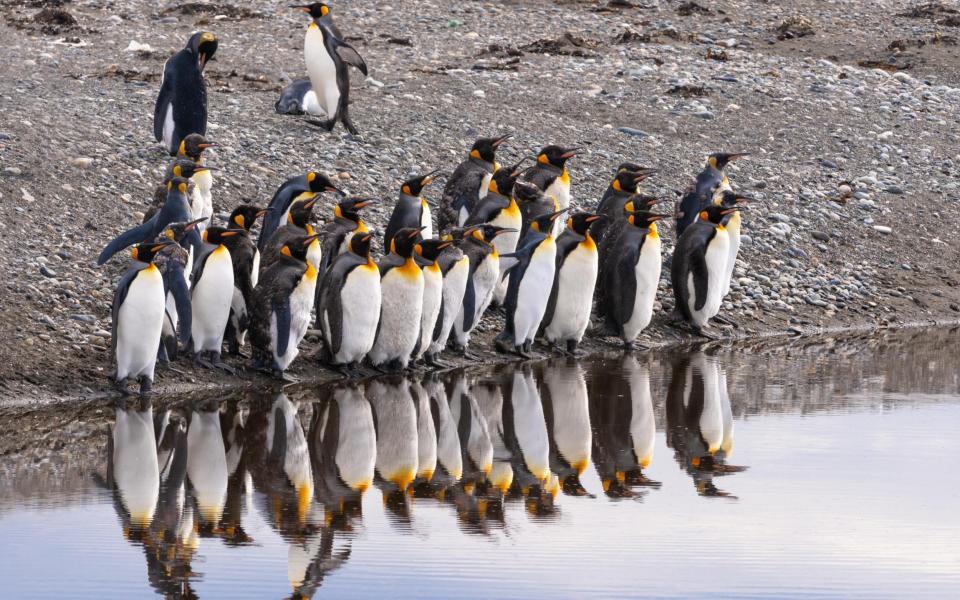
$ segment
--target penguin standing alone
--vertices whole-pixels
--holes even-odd
[[[686,229],[679,239],[675,248],[671,270],[671,279],[676,306],[682,316],[698,334],[712,338],[705,330],[710,319],[718,314],[722,301],[723,286],[728,272],[729,248],[730,244],[729,235],[722,223],[725,216],[736,211],[736,207],[727,208],[716,205],[710,205],[700,211],[698,220]]]
[[[162,141],[164,146],[171,155],[176,154],[183,138],[192,133],[205,134],[207,122],[207,97],[205,84],[202,73],[206,64],[215,55],[218,45],[217,37],[209,32],[197,32],[192,35],[185,47],[165,62],[160,91],[156,101],[154,117],[154,133],[156,141]]]
[[[607,329],[622,340],[627,348],[631,348],[637,336],[650,322],[661,272],[661,242],[656,222],[665,216],[643,211],[629,214],[624,226],[611,250],[611,260],[604,262],[602,277],[604,281],[598,312],[604,318]]]
[[[403,228],[421,228],[423,239],[429,239],[433,237],[432,217],[430,208],[426,200],[420,197],[425,187],[435,180],[437,171],[425,175],[409,179],[402,184],[399,196],[386,228],[384,238],[384,249],[389,248],[392,240],[397,231]]]
[[[322,2],[292,7],[309,14],[312,20],[306,31],[304,45],[304,56],[311,85],[320,106],[326,114],[327,120],[321,125],[330,132],[338,120],[342,122],[345,128],[353,135],[359,134],[348,115],[350,84],[348,66],[356,67],[366,77],[367,67],[363,59],[355,49],[334,32],[331,22],[324,19],[330,12],[330,7]]]
[[[165,310],[165,294],[162,275],[153,261],[157,253],[173,242],[142,244],[134,247],[131,255],[136,262],[119,280],[113,299],[112,312],[112,336],[113,356],[116,362],[115,380],[118,388],[124,394],[128,394],[127,381],[129,377],[139,378],[141,396],[147,396],[151,391]]]
[[[374,367],[398,370],[406,367],[419,339],[424,289],[424,276],[412,255],[421,231],[419,228],[404,228],[397,231],[390,243],[390,253],[377,264],[381,275],[381,289],[382,299],[380,320],[375,343],[368,356]]]
[[[299,353],[298,347],[308,328],[314,304],[317,281],[317,270],[307,259],[309,249],[316,240],[317,234],[290,237],[278,251],[278,258],[264,273],[253,294],[251,326],[251,343],[254,348],[254,368],[261,370],[272,370],[274,374],[285,379],[284,372]]]
[[[381,281],[379,269],[370,256],[371,233],[353,235],[349,243],[349,250],[336,257],[325,274],[321,283],[321,302],[318,308],[318,318],[323,332],[330,363],[350,377],[356,374],[358,365],[366,356],[374,344],[381,312]]]
[[[444,188],[437,217],[439,231],[446,234],[450,228],[463,226],[479,200],[483,199],[488,192],[490,182],[498,167],[495,158],[497,149],[512,136],[505,135],[494,138],[481,138],[476,140],[466,160],[460,163],[448,180]]]
[[[567,227],[556,241],[556,271],[549,299],[542,323],[544,337],[550,344],[565,343],[567,353],[574,354],[589,324],[594,290],[598,273],[598,258],[597,247],[590,233],[591,226],[601,220],[602,216],[581,211],[567,219]]]
[[[242,230],[230,230],[219,227],[212,227],[203,232],[203,240],[214,247],[197,261],[194,270],[192,292],[193,321],[191,334],[192,340],[192,348],[197,363],[206,368],[218,368],[233,374],[234,369],[221,361],[221,350],[230,311],[235,280],[230,248],[234,247]],[[205,352],[209,352],[213,360],[207,361],[201,355]]]

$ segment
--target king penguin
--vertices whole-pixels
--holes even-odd
[[[740,209],[729,214],[723,223],[730,237],[730,246],[728,256],[727,272],[721,294],[723,298],[729,293],[731,282],[734,272],[741,242],[741,230],[742,222]],[[744,204],[750,201],[749,197],[737,194],[729,190],[724,190],[718,199],[717,203],[726,208],[730,208]]]
[[[160,91],[157,98],[154,115],[154,133],[156,141],[162,141],[164,146],[171,155],[176,154],[183,138],[192,133],[205,134],[207,123],[207,97],[205,83],[203,77],[203,69],[216,52],[218,45],[217,37],[209,32],[197,32],[192,35],[184,48],[167,60],[164,66]]]
[[[483,226],[469,229],[462,246],[463,251],[469,260],[469,270],[466,287],[458,315],[454,321],[454,340],[450,343],[455,351],[466,354],[471,332],[475,328],[492,300],[493,292],[499,280],[500,274],[500,256],[492,241],[499,236],[512,230],[492,225]]]
[[[547,306],[542,322],[543,334],[549,344],[565,344],[566,353],[576,354],[578,345],[589,324],[595,286],[598,274],[598,251],[590,231],[592,226],[604,217],[586,212],[578,212],[567,219],[566,228],[557,239],[556,262],[556,271]]]
[[[679,239],[674,252],[671,270],[671,279],[676,306],[685,320],[692,326],[695,332],[706,337],[713,337],[706,332],[709,320],[718,314],[721,306],[723,286],[728,274],[729,248],[730,244],[729,235],[722,223],[725,216],[737,210],[736,206],[728,208],[716,205],[709,205],[700,211],[698,220],[686,229]]]
[[[358,365],[370,351],[376,338],[381,311],[381,281],[379,269],[370,256],[370,242],[373,234],[368,233],[354,235],[349,242],[349,250],[338,255],[325,273],[321,286],[321,302],[318,308],[318,317],[323,333],[330,364],[337,367],[348,376],[356,376]]]
[[[368,356],[373,367],[390,370],[405,369],[419,339],[424,289],[424,275],[413,256],[414,248],[420,238],[421,228],[404,228],[397,231],[390,243],[390,252],[378,264],[381,276],[381,290],[382,298],[380,322],[375,343]]]
[[[322,126],[331,132],[338,120],[342,122],[345,128],[353,135],[359,134],[348,115],[350,84],[348,66],[352,66],[360,70],[363,75],[367,76],[367,65],[355,48],[346,42],[335,32],[331,22],[325,18],[330,14],[330,7],[322,2],[292,7],[309,14],[312,20],[306,31],[304,45],[304,57],[311,84],[320,106],[325,113],[327,119]]]
[[[150,206],[144,212],[144,216],[141,222],[144,223],[150,220],[162,207],[166,200],[168,188],[167,187],[170,180],[175,177],[181,177],[188,180],[193,184],[192,179],[195,173],[195,168],[201,166],[191,159],[186,157],[175,157],[168,166],[161,184],[156,187],[154,193]],[[188,186],[188,192],[192,193],[191,186]]]
[[[192,318],[192,304],[190,296],[190,280],[193,264],[193,247],[185,248],[180,244],[184,244],[188,234],[199,224],[199,219],[186,223],[172,223],[155,239],[159,242],[176,242],[155,257],[155,261],[163,277],[166,294],[166,309],[158,358],[162,363],[177,359],[179,350],[177,332],[179,328],[179,340],[186,345],[191,336]]]
[[[637,193],[639,184],[657,171],[651,169],[647,169],[631,163],[624,163],[619,166],[617,173],[597,206],[596,213],[607,218],[595,224],[591,230],[594,239],[599,243],[603,240],[608,227],[621,219],[624,207]],[[641,207],[637,206],[626,209],[630,211]]]
[[[502,351],[512,351],[525,358],[530,358],[532,345],[547,307],[556,269],[556,243],[553,235],[554,223],[566,209],[540,217],[533,222],[526,236],[522,239],[516,252],[504,258],[514,258],[518,261],[510,267],[508,289],[505,303],[506,315],[506,327],[496,340],[497,348]]]
[[[349,241],[355,233],[368,233],[368,227],[361,217],[360,211],[374,202],[372,199],[356,197],[342,199],[334,208],[334,219],[326,223],[320,228],[322,251],[322,258],[320,270],[321,274],[325,273],[326,269],[336,256],[349,249]]]
[[[231,251],[235,274],[235,284],[231,306],[231,311],[225,336],[227,341],[229,353],[237,356],[245,342],[246,334],[249,327],[249,316],[252,299],[251,295],[259,280],[261,256],[250,236],[250,231],[257,220],[269,211],[254,204],[240,204],[232,211],[228,221],[228,227],[246,231],[242,245],[243,250]]]
[[[589,397],[582,366],[576,361],[563,358],[553,360],[546,364],[542,372],[541,392],[544,416],[550,441],[550,468],[560,479],[563,491],[571,495],[588,495],[579,479],[589,464],[591,456],[592,432],[589,417]]]
[[[566,148],[554,145],[549,145],[540,150],[537,156],[537,164],[524,174],[523,180],[531,183],[543,191],[546,196],[556,199],[558,206],[557,210],[569,207],[571,198],[570,191],[570,176],[566,166],[567,161],[577,155],[577,148]],[[562,227],[562,221],[557,224]]]
[[[329,192],[344,195],[326,176],[310,170],[304,175],[293,177],[285,181],[275,192],[268,206],[269,211],[265,217],[257,243],[258,248],[262,252],[277,228],[288,222],[288,213],[293,203],[297,200],[309,199],[322,192]]]
[[[437,217],[439,231],[446,234],[450,228],[463,226],[479,200],[487,195],[491,179],[498,168],[496,161],[496,150],[512,136],[509,135],[492,138],[480,138],[475,141],[467,158],[457,166],[444,187]]]
[[[423,239],[429,239],[433,237],[433,230],[431,210],[426,200],[421,197],[423,191],[437,176],[436,171],[409,179],[402,184],[398,199],[385,230],[383,248],[390,248],[390,244],[397,231],[403,228],[421,228]]]
[[[261,270],[267,269],[273,262],[279,258],[281,249],[291,238],[307,235],[312,235],[316,232],[310,222],[313,217],[313,210],[318,200],[317,196],[295,201],[288,212],[287,223],[275,230],[270,239],[264,247],[261,262]],[[312,243],[308,256],[308,260],[317,271],[322,262],[322,247],[318,239]]]
[[[422,269],[424,280],[423,307],[421,313],[420,334],[412,358],[417,361],[426,353],[429,348],[442,309],[443,293],[443,275],[439,262],[440,256],[445,249],[453,245],[452,240],[432,239],[426,239],[415,245],[415,257],[418,264]]]
[[[684,194],[677,206],[675,215],[676,225],[676,235],[678,239],[688,227],[699,219],[700,212],[705,206],[715,203],[718,196],[725,190],[730,190],[730,185],[724,170],[728,164],[744,156],[748,157],[749,153],[715,153],[710,155],[704,168],[698,175],[695,182]]]
[[[221,361],[221,350],[232,303],[232,291],[235,284],[233,264],[229,247],[234,247],[241,234],[245,234],[244,230],[230,230],[219,227],[211,227],[203,232],[203,240],[210,249],[196,261],[192,278],[192,296],[193,318],[191,334],[193,351],[197,363],[206,368],[218,368],[233,374],[234,369]],[[202,357],[204,352],[209,352],[212,360],[208,361]]]
[[[253,305],[251,321],[251,343],[254,348],[253,365],[257,369],[271,372],[281,379],[290,380],[284,373],[299,353],[298,347],[309,326],[314,305],[317,282],[317,271],[308,259],[309,250],[317,238],[317,234],[291,236],[277,252],[278,258],[265,270],[253,295]]]
[[[120,279],[115,290],[112,307],[112,336],[113,356],[116,362],[115,380],[120,391],[127,395],[127,378],[139,378],[141,396],[150,395],[165,312],[165,293],[162,275],[153,261],[157,254],[172,241],[158,244],[141,244],[132,249],[133,264]]]
[[[452,245],[445,248],[441,253],[437,261],[443,278],[441,306],[435,326],[431,336],[431,343],[424,357],[425,362],[430,366],[441,367],[448,366],[440,361],[439,355],[446,347],[451,330],[462,305],[470,270],[470,260],[460,247],[464,241],[464,235],[470,235],[460,230],[444,235],[443,239],[451,241]]]
[[[200,168],[205,166],[204,155],[204,150],[217,145],[207,139],[203,135],[196,133],[190,133],[180,143],[177,157],[193,160],[195,164],[194,175],[191,179],[194,185],[190,193],[191,211],[194,219],[204,218],[206,220],[198,227],[201,231],[210,225],[213,212],[212,195],[213,178],[211,173],[215,167]]]
[[[320,105],[309,78],[300,78],[293,81],[282,89],[280,97],[275,104],[276,113],[296,115],[306,114],[318,116],[325,116],[324,112]]]
[[[665,216],[646,211],[631,213],[611,250],[610,260],[604,263],[602,274],[603,282],[601,299],[598,305],[598,312],[605,322],[608,331],[621,339],[627,348],[632,348],[635,339],[651,320],[661,273],[661,241],[656,222]]]

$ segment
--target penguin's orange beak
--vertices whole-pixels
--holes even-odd
[[[566,150],[561,154],[561,158],[566,159],[574,158],[577,154],[578,148],[571,148]]]
[[[366,207],[372,204],[374,200],[367,199],[359,202],[357,202],[353,205],[354,209],[361,209]]]
[[[422,227],[418,228],[414,231],[412,231],[409,235],[408,233],[408,238],[412,239],[418,236],[426,227]]]
[[[492,147],[497,148],[509,139],[514,136],[511,134],[507,134],[496,139],[491,145]]]
[[[606,218],[605,215],[602,215],[594,214],[587,217],[586,217],[585,221],[589,223]]]
[[[255,213],[255,218],[259,218],[265,215],[271,211],[270,207],[265,209],[259,210],[259,211]]]
[[[198,224],[202,222],[207,220],[207,218],[200,218],[198,219],[197,219],[187,223],[184,229],[189,231],[189,230],[194,228]]]
[[[289,5],[288,7],[292,9],[300,11],[306,13],[310,13],[310,7],[306,5]]]

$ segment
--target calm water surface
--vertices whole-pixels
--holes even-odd
[[[574,360],[560,359],[427,377],[174,402],[50,409],[78,411],[69,418],[96,425],[100,435],[82,435],[71,444],[29,447],[0,458],[0,596],[7,598],[274,598],[297,597],[484,598],[679,597],[955,597],[960,583],[960,482],[955,465],[960,452],[960,333],[916,332],[743,349],[719,348]],[[44,417],[42,410],[5,419],[13,429]]]

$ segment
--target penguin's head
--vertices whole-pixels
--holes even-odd
[[[642,229],[645,228],[650,228],[654,223],[667,217],[668,215],[654,213],[648,210],[638,210],[630,213],[627,219],[630,224]]]
[[[280,249],[280,253],[285,256],[294,258],[300,261],[306,261],[307,254],[310,247],[314,240],[318,239],[320,234],[313,234],[294,237],[285,243]]]
[[[643,194],[633,194],[624,204],[623,208],[626,213],[631,213],[635,211],[639,211],[646,210],[655,206],[658,202],[658,198],[655,196]]]
[[[709,222],[717,225],[721,224],[724,218],[728,215],[739,210],[739,206],[727,207],[716,205],[709,205],[700,211],[698,218],[700,220]]]
[[[131,255],[134,260],[146,263],[151,263],[159,253],[163,251],[166,247],[174,245],[176,242],[167,241],[156,243],[143,243],[134,246],[131,251]]]
[[[231,228],[243,229],[249,231],[253,226],[258,218],[262,217],[270,210],[253,204],[239,204],[232,212],[229,219],[229,224]]]
[[[200,223],[207,220],[207,218],[203,217],[189,222],[182,222],[172,223],[167,226],[161,234],[170,241],[179,243],[186,236],[188,232],[196,227]]]
[[[729,163],[750,154],[745,152],[743,153],[714,153],[709,156],[707,162],[708,166],[718,170],[723,170]]]
[[[368,232],[367,233],[357,234],[353,235],[350,239],[350,251],[359,256],[365,258],[369,257],[369,256],[373,234]]]
[[[605,217],[602,215],[586,212],[577,212],[567,218],[567,228],[581,236],[586,236],[592,224]]]
[[[553,229],[554,222],[563,214],[569,211],[570,207],[557,211],[553,213],[542,215],[533,220],[530,226],[531,230],[549,234]]]
[[[178,151],[178,155],[182,157],[188,157],[196,162],[201,159],[203,151],[217,144],[208,140],[202,135],[198,133],[191,133],[184,138],[181,142]]]
[[[181,194],[187,194],[187,188],[189,183],[187,179],[183,177],[174,176],[168,180],[167,185],[168,191],[175,191]]]
[[[622,169],[617,172],[611,184],[611,188],[617,191],[621,191],[631,193],[636,193],[639,184],[657,171],[657,170],[639,167],[637,169],[631,170]],[[632,163],[624,163],[632,165]]]
[[[229,229],[222,227],[209,227],[203,231],[202,237],[203,241],[216,246],[223,245],[228,248],[233,247],[239,242],[242,237],[247,235],[245,230],[241,229]]]
[[[483,241],[489,244],[498,236],[507,233],[518,231],[514,228],[509,228],[488,224],[484,224],[475,228],[469,228],[465,230],[467,236],[471,236],[476,239]]]
[[[751,201],[752,198],[737,193],[730,190],[724,190],[721,195],[715,203],[727,208],[744,204]]]
[[[196,171],[197,163],[194,161],[186,157],[179,157],[174,159],[167,171],[167,178],[175,177],[182,177],[188,179],[192,177]]]
[[[350,197],[339,202],[334,208],[334,213],[335,217],[341,217],[357,223],[360,219],[360,210],[372,204],[373,200],[368,198],[354,197]]]
[[[324,3],[315,2],[310,4],[302,5],[289,5],[290,8],[309,14],[312,19],[318,19],[327,16],[330,12],[330,7]]]
[[[200,70],[204,69],[205,65],[214,55],[218,46],[218,42],[216,37],[212,32],[201,31],[193,34],[187,44],[186,48],[197,57],[197,63]]]
[[[397,231],[390,242],[390,252],[398,255],[403,258],[410,258],[416,246],[421,238],[421,233],[424,227],[418,228],[403,228]]]
[[[454,244],[453,241],[436,238],[424,240],[415,245],[415,250],[418,255],[431,263],[435,262],[439,257],[443,250]]]
[[[507,196],[511,196],[517,180],[523,172],[522,166],[529,157],[524,157],[519,162],[512,166],[499,169],[493,174],[487,191]]]
[[[401,186],[401,193],[408,196],[419,197],[425,187],[435,180],[438,176],[439,170],[435,170],[425,175],[416,177],[406,180]]]
[[[558,168],[564,168],[567,160],[576,156],[578,148],[566,148],[555,145],[549,145],[541,149],[537,157],[538,162],[542,164],[548,164]]]
[[[310,170],[306,175],[307,183],[310,191],[315,193],[330,192],[338,194],[342,196],[345,195],[343,191],[336,187],[329,178],[322,174]]]
[[[288,224],[292,224],[305,229],[311,220],[313,215],[313,209],[319,197],[315,196],[311,198],[299,200],[293,203],[288,214]]]
[[[544,196],[542,191],[534,184],[522,181],[516,181],[512,190],[514,199],[520,204],[539,201]]]
[[[495,163],[495,157],[498,147],[512,137],[511,133],[503,136],[492,138],[480,138],[476,140],[471,149],[470,154],[471,158],[479,159],[491,163]]]

